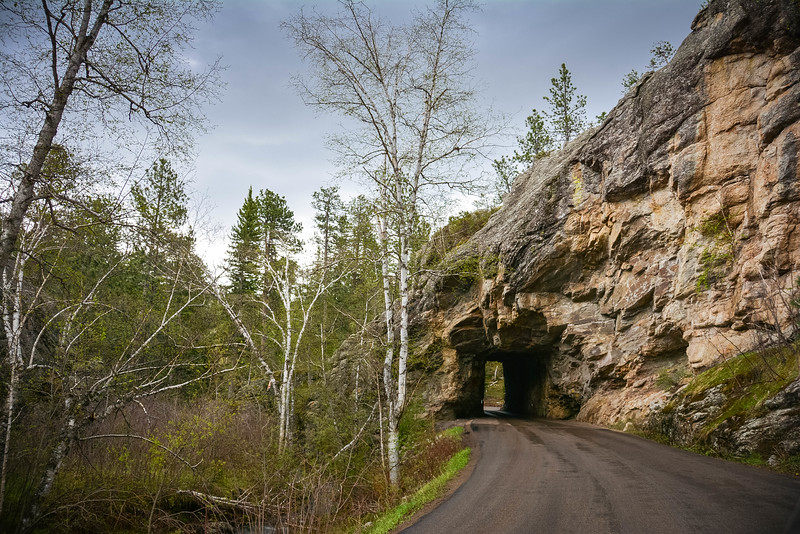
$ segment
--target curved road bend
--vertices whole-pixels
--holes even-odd
[[[408,534],[429,533],[549,533],[714,534],[775,534],[800,532],[800,479],[679,450],[634,436],[571,421],[500,419],[485,417],[471,422],[472,440],[480,455],[470,478],[445,501],[402,532]]]

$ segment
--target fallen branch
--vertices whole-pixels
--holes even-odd
[[[227,506],[247,512],[258,511],[259,509],[258,505],[242,500],[236,500],[212,495],[192,490],[177,490],[177,494],[188,495],[207,505],[218,505]]]

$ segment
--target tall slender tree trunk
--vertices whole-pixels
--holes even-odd
[[[4,410],[5,422],[2,463],[2,470],[0,474],[0,514],[4,506],[4,497],[8,474],[8,459],[10,452],[13,422],[21,373],[25,367],[22,355],[22,328],[23,324],[22,311],[22,292],[26,259],[25,254],[18,254],[15,263],[14,271],[3,271],[2,299],[3,311],[3,323],[4,331],[7,342],[7,360],[10,370],[8,388]]]
[[[386,446],[390,481],[395,486],[399,481],[399,436],[397,415],[397,393],[394,388],[393,368],[394,354],[394,324],[388,258],[388,234],[386,221],[378,217],[378,234],[379,244],[382,250],[381,270],[382,274],[385,312],[385,322],[387,331],[386,338],[386,353],[383,368],[383,374],[384,390],[387,401],[387,442]]]
[[[92,47],[100,30],[104,24],[113,0],[104,0],[94,24],[89,28],[91,16],[91,1],[85,0],[84,12],[76,42],[69,56],[68,64],[60,83],[55,89],[46,114],[30,160],[16,189],[9,211],[3,221],[0,237],[0,267],[9,269],[11,257],[17,241],[21,227],[28,209],[34,198],[34,189],[39,177],[63,116],[68,101],[74,89],[75,82],[81,66],[85,63],[88,50]]]
[[[74,400],[68,395],[64,400],[65,411],[68,415],[61,429],[58,442],[52,451],[33,500],[33,504],[21,523],[22,531],[26,531],[38,521],[41,511],[41,505],[49,495],[64,459],[69,452],[76,439],[77,433],[76,419],[72,409]]]
[[[408,313],[409,295],[409,265],[411,249],[410,236],[406,235],[401,238],[401,249],[399,270],[400,270],[399,290],[400,294],[400,340],[398,360],[398,378],[396,416],[399,419],[405,406],[406,392],[406,382],[407,374],[406,369],[409,350],[409,338],[408,329],[409,317]]]
[[[2,514],[4,504],[4,500],[8,471],[8,460],[10,452],[10,448],[12,432],[12,427],[15,404],[19,381],[19,375],[17,365],[11,364],[10,377],[5,407],[5,422],[4,443],[2,461],[2,470],[0,474],[0,514]]]

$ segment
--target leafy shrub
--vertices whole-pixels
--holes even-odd
[[[486,225],[491,215],[496,212],[498,208],[484,209],[469,212],[465,211],[450,217],[447,224],[433,234],[422,255],[423,259],[422,264],[426,267],[430,268],[441,262],[449,252],[465,242],[477,232]]]

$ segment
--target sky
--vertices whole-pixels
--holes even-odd
[[[200,252],[210,264],[222,265],[227,247],[227,237],[250,186],[256,191],[267,188],[283,196],[304,228],[303,238],[309,240],[313,234],[312,193],[323,186],[339,185],[344,199],[359,193],[358,183],[336,180],[337,169],[325,140],[340,124],[336,116],[322,115],[305,106],[289,82],[293,75],[307,75],[307,65],[278,25],[302,9],[316,7],[319,12],[336,12],[336,0],[223,0],[223,7],[212,21],[199,26],[190,60],[210,65],[219,56],[226,67],[222,77],[226,84],[221,101],[205,110],[213,129],[198,139],[198,155],[192,177],[192,189],[213,209],[205,216],[220,232],[200,243]],[[481,88],[481,101],[512,118],[510,124],[519,134],[531,109],[543,109],[551,80],[563,62],[570,71],[578,93],[587,96],[587,116],[591,118],[614,107],[622,95],[621,79],[632,69],[644,71],[655,41],[670,41],[676,48],[690,32],[690,26],[702,0],[485,0],[481,12],[472,17],[476,55],[475,75]],[[403,16],[426,1],[368,0],[375,13],[391,21]],[[513,138],[497,141],[509,146],[506,153],[512,152]]]

